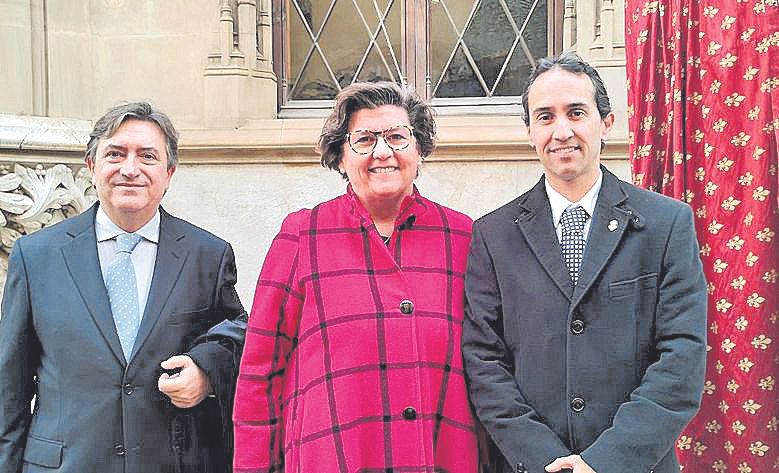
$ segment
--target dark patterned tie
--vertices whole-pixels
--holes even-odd
[[[143,237],[133,233],[126,233],[116,236],[117,245],[116,256],[107,269],[105,282],[117,331],[126,360],[129,361],[140,322],[140,315],[135,272],[131,257],[131,253]]]
[[[576,286],[578,278],[578,274],[586,244],[586,239],[584,233],[585,225],[589,216],[582,206],[577,205],[568,207],[563,213],[561,219],[562,232],[561,245],[562,254],[565,260],[572,283]]]

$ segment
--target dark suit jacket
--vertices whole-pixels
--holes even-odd
[[[704,381],[706,345],[706,290],[690,208],[683,203],[626,184],[602,167],[604,175],[576,288],[571,283],[554,229],[550,206],[542,178],[530,192],[476,221],[466,276],[466,314],[463,338],[465,364],[471,399],[479,418],[505,459],[504,470],[540,473],[555,458],[577,453],[599,473],[679,473],[678,463],[673,450],[676,437],[698,409]]]
[[[99,264],[94,224],[97,204],[87,212],[18,240],[11,253],[0,321],[0,468],[3,473],[116,473],[223,472],[229,470],[232,397],[247,317],[234,288],[236,272],[232,250],[228,243],[161,210],[159,244],[149,296],[132,355],[126,363],[117,334]],[[216,394],[190,409],[177,409],[157,388],[161,362],[172,355],[186,353],[206,372]],[[30,414],[30,400],[36,396],[34,413]]]

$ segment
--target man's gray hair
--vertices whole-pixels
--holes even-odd
[[[156,124],[164,135],[166,143],[167,168],[170,169],[178,164],[178,133],[167,115],[146,102],[135,102],[117,105],[109,109],[95,124],[86,147],[85,160],[94,162],[98,145],[101,140],[112,136],[123,123],[128,120],[137,120],[150,122]]]

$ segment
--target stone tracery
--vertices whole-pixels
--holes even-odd
[[[19,238],[84,211],[97,199],[87,167],[72,167],[62,164],[46,167],[42,165],[25,165],[18,164],[0,164],[0,296],[7,274],[7,260],[14,243]]]

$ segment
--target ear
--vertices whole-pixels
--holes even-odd
[[[171,178],[175,171],[177,167],[175,166],[171,166],[173,167],[168,168],[167,172],[168,176],[168,178]]]
[[[614,124],[615,118],[615,114],[611,111],[606,117],[601,120],[603,125],[602,129],[601,136],[604,141],[607,139],[610,132]]]
[[[88,155],[85,154],[84,159],[85,165],[92,175],[94,172],[95,161],[88,158]]]

